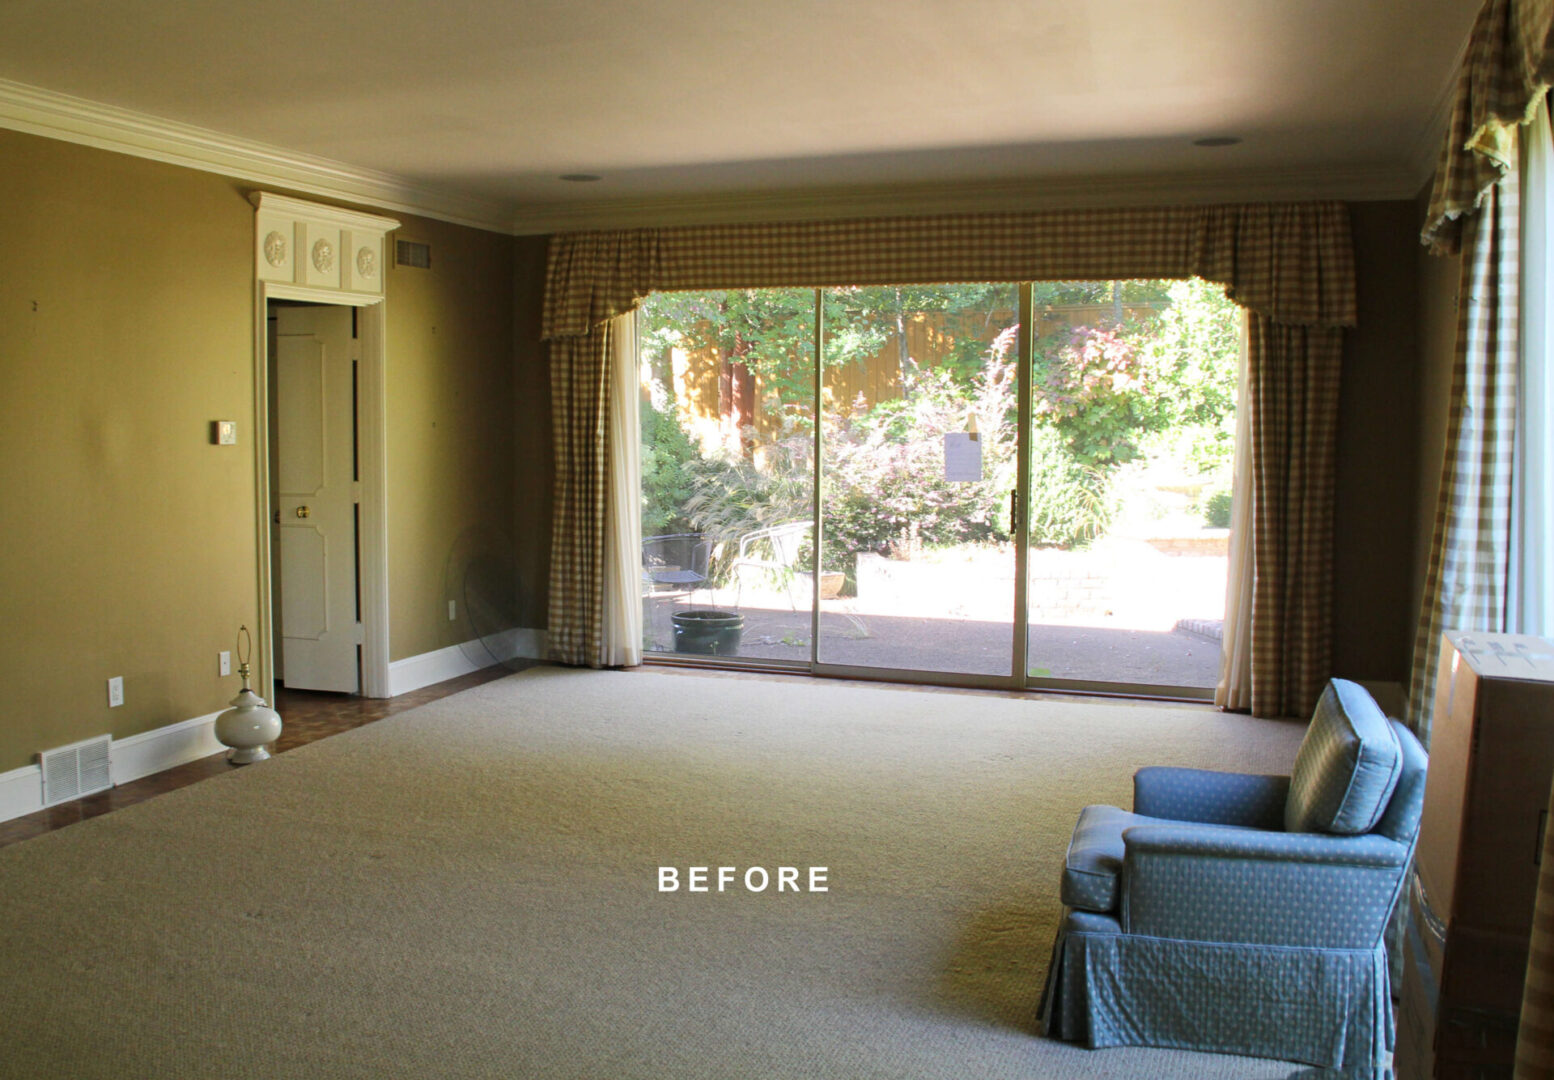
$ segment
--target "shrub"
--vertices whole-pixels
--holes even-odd
[[[1224,491],[1213,492],[1204,502],[1204,514],[1207,526],[1211,528],[1229,528],[1231,524],[1232,496],[1230,492]]]
[[[1105,531],[1111,521],[1114,511],[1108,472],[1082,463],[1076,458],[1060,433],[1049,427],[1035,427],[1032,432],[1032,470],[1028,532],[1031,545],[1069,547],[1087,543]]]

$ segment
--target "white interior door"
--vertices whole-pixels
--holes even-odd
[[[352,311],[342,306],[276,306],[275,367],[276,442],[275,530],[281,671],[287,688],[351,692],[359,691],[358,646],[361,640],[357,598],[355,445]]]

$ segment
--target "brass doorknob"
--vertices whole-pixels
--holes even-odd
[[[307,519],[310,515],[310,508],[305,505],[297,507],[295,513],[298,518]]]

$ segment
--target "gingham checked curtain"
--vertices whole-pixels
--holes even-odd
[[[605,320],[579,336],[554,339],[549,343],[555,458],[554,502],[548,606],[548,654],[559,662],[599,668],[604,636],[606,505],[609,470],[608,407],[609,322]]]
[[[1248,319],[1248,418],[1252,447],[1253,579],[1251,657],[1251,713],[1258,717],[1309,715],[1330,673],[1332,508],[1342,331],[1336,327],[1283,325],[1253,311]]]
[[[550,245],[543,319],[556,389],[557,497],[549,604],[551,656],[563,662],[597,666],[604,570],[600,524],[607,461],[602,448],[606,351],[601,326],[655,291],[949,282],[1198,277],[1224,284],[1230,297],[1252,312],[1258,348],[1252,353],[1257,415],[1275,434],[1254,441],[1254,506],[1263,509],[1254,543],[1252,674],[1268,688],[1252,694],[1254,713],[1275,716],[1308,713],[1327,674],[1330,626],[1326,605],[1331,569],[1332,436],[1342,327],[1355,323],[1355,284],[1349,216],[1341,203],[1301,203],[1179,208],[1106,209],[649,229],[557,235]]]

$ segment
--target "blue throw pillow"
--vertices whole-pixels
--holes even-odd
[[[1402,753],[1388,719],[1364,688],[1348,680],[1332,679],[1324,689],[1296,759],[1285,809],[1286,831],[1358,834],[1369,832],[1383,816],[1402,771]]]

